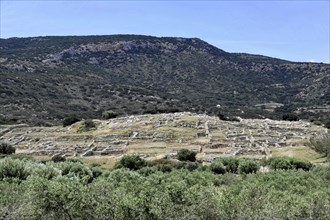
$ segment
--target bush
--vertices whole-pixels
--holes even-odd
[[[54,155],[51,159],[52,161],[56,163],[57,162],[62,162],[66,161],[66,158],[59,155]]]
[[[93,178],[95,179],[102,175],[103,173],[102,169],[98,166],[94,166],[90,167],[90,169],[92,173]]]
[[[269,164],[271,169],[276,170],[287,170],[292,169],[294,168],[291,162],[290,163],[290,158],[286,157],[276,157],[269,159]]]
[[[6,158],[1,160],[0,161],[0,180],[4,179],[5,178],[16,178],[21,180],[25,180],[30,174],[30,173],[27,168],[27,162],[23,160],[19,160],[19,159],[14,160],[10,158]]]
[[[171,172],[172,170],[181,169],[188,169],[186,166],[188,165],[184,162],[177,162],[169,160],[163,159],[159,159],[161,160],[154,160],[146,162],[147,164],[147,166],[156,168],[158,171],[165,172]]]
[[[199,163],[197,162],[187,162],[184,168],[188,170],[189,171],[193,171],[198,169],[199,167]]]
[[[81,120],[77,117],[75,116],[71,116],[66,118],[65,118],[62,123],[63,127],[69,126]]]
[[[16,150],[13,146],[7,143],[0,143],[0,154],[14,154]]]
[[[260,169],[260,165],[257,161],[249,159],[243,159],[239,161],[238,171],[240,174],[244,174],[255,173]]]
[[[238,173],[238,168],[240,159],[231,157],[224,157],[220,158],[216,159],[216,160],[221,162],[226,168],[226,171],[229,172],[234,173]]]
[[[330,119],[329,119],[325,121],[324,126],[328,129],[330,129]]]
[[[307,161],[302,160],[293,158],[291,158],[291,162],[293,167],[296,169],[301,169],[307,171],[311,170],[313,166],[313,164]]]
[[[240,120],[239,119],[235,117],[230,117],[232,116],[228,117],[223,114],[224,113],[219,112],[216,114],[219,119],[225,121],[231,121],[240,122]]]
[[[83,122],[81,126],[78,130],[80,132],[90,131],[91,130],[96,128],[96,124],[92,121],[94,120],[88,119],[84,121]]]
[[[84,164],[82,161],[76,158],[70,158],[66,159],[67,162],[71,162],[75,163]]]
[[[29,171],[30,171],[32,176],[38,176],[44,178],[48,180],[55,178],[61,175],[61,171],[57,168],[49,165],[40,163],[41,164],[34,163],[29,166]]]
[[[116,166],[116,168],[127,168],[133,170],[139,170],[141,168],[146,166],[146,162],[143,159],[136,155],[127,155],[122,158]]]
[[[210,166],[210,169],[213,173],[218,174],[222,174],[226,173],[226,168],[222,162],[216,160],[212,162]]]
[[[324,137],[319,139],[311,139],[310,142],[310,147],[316,151],[317,152],[323,154],[328,157],[330,156],[330,136],[329,134]]]
[[[104,111],[102,114],[102,119],[107,119],[116,118],[118,116],[117,113],[111,110],[107,110],[109,111]]]
[[[61,170],[62,172],[62,176],[72,177],[76,177],[88,183],[92,182],[93,178],[93,174],[90,168],[86,166],[83,164],[75,162],[69,162],[65,161],[67,162],[57,163],[54,166]]]
[[[7,118],[1,115],[0,116],[0,124],[8,125],[11,124],[15,124],[17,121],[17,119],[13,119]]]
[[[299,159],[288,157],[274,157],[265,162],[270,166],[271,169],[276,170],[284,170],[297,169],[301,169],[307,171],[311,170],[313,168],[313,164],[307,161],[306,161]]]
[[[139,175],[140,174],[146,177],[157,172],[158,170],[154,167],[144,167],[138,170]]]
[[[178,160],[183,161],[189,161],[193,162],[196,161],[196,155],[197,153],[193,151],[186,149],[180,149],[177,154]]]
[[[223,113],[219,112],[218,114],[217,112],[217,117],[221,120],[226,120],[227,118]]]
[[[299,120],[298,116],[294,113],[287,113],[289,114],[285,114],[282,116],[282,120],[291,121],[298,121]]]

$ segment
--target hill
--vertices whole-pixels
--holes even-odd
[[[215,158],[222,157],[247,157],[259,159],[272,157],[272,153],[301,157],[311,160],[317,159],[295,154],[302,150],[305,155],[313,151],[306,147],[310,138],[316,138],[321,137],[327,133],[327,129],[302,121],[296,122],[278,121],[266,119],[241,119],[240,122],[222,121],[215,117],[185,112],[179,113],[145,115],[122,117],[109,120],[94,120],[94,126],[86,127],[86,121],[78,122],[68,127],[34,127],[23,125],[12,125],[0,126],[0,142],[7,142],[16,147],[18,154],[46,156],[60,155],[67,157],[77,156],[88,157],[93,156],[98,159],[105,158],[115,160],[127,154],[137,154],[147,159],[166,158],[173,158],[178,150],[183,148],[198,152],[197,158],[202,161],[211,161]]]
[[[257,55],[228,53],[196,38],[157,37],[133,35],[113,35],[109,36],[81,36],[20,38],[0,39],[0,102],[1,106],[0,117],[35,124],[57,124],[63,118],[73,114],[83,117],[100,117],[103,111],[111,109],[121,115],[186,111],[201,113],[215,114],[220,111],[226,115],[238,115],[242,117],[272,117],[277,118],[285,112],[295,111],[303,117],[314,115],[318,117],[329,117],[330,93],[330,65],[318,63],[298,63]]]

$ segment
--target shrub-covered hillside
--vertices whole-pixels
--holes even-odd
[[[221,111],[227,115],[238,115],[246,117],[255,117],[270,116],[280,118],[282,114],[295,111],[302,117],[313,115],[325,118],[329,116],[330,86],[330,65],[318,63],[298,63],[257,55],[228,53],[196,38],[162,37],[131,35],[113,35],[108,36],[40,37],[0,39],[0,103],[3,107],[0,111],[0,118],[5,117],[4,121],[28,121],[35,124],[55,123],[59,124],[58,120],[74,114],[80,117],[101,117],[102,112],[111,109],[119,115],[184,111],[215,113],[219,110],[216,106],[221,106]]]

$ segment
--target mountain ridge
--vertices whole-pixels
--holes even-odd
[[[304,117],[329,117],[328,107],[330,100],[330,68],[330,64],[293,62],[265,56],[242,53],[229,53],[197,38],[157,37],[138,35],[111,35],[109,36],[63,36],[0,39],[0,71],[1,83],[0,91],[2,108],[0,113],[9,118],[16,118],[24,122],[33,120],[48,121],[52,123],[73,114],[83,117],[99,117],[103,111],[111,109],[121,115],[181,111],[205,112],[216,115],[219,111],[229,115],[239,115],[243,117],[278,117],[285,112],[299,112],[298,109],[307,109],[300,113]],[[262,103],[279,103],[278,107],[270,109]],[[327,110],[321,114],[318,109]]]

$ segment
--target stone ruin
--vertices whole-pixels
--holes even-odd
[[[69,127],[31,127],[24,125],[0,126],[0,142],[7,142],[16,147],[17,153],[31,155],[42,155],[49,156],[60,155],[65,157],[76,156],[86,157],[91,156],[109,156],[120,157],[126,154],[137,154],[145,158],[168,158],[175,157],[176,152],[183,147],[198,152],[197,158],[202,161],[211,161],[218,157],[241,156],[261,159],[273,156],[270,149],[275,148],[298,146],[305,146],[311,138],[317,138],[327,133],[327,129],[304,121],[291,122],[266,119],[240,119],[240,122],[222,121],[216,117],[186,112],[181,113],[131,116],[105,120],[94,120],[98,129],[85,132],[79,132],[80,121]]]

